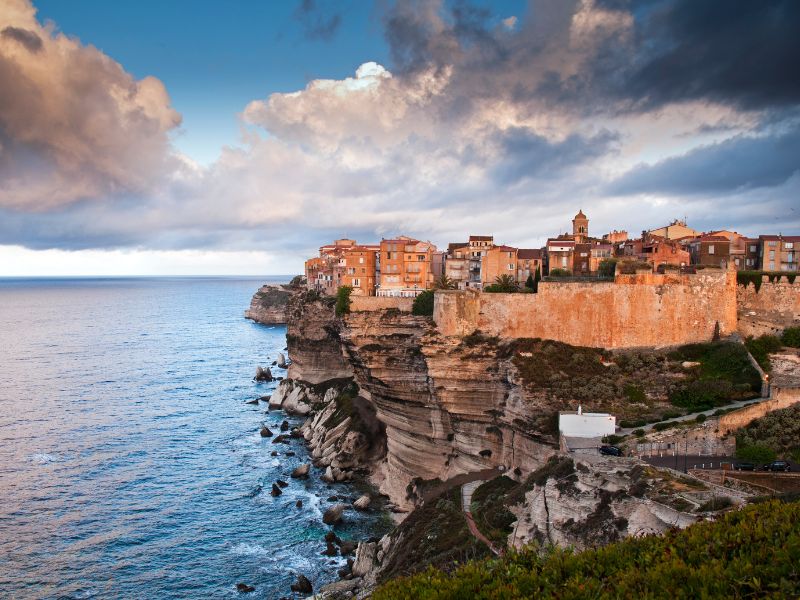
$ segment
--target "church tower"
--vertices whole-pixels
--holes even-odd
[[[589,221],[585,214],[580,209],[572,221],[573,225],[573,236],[576,243],[583,243],[588,239],[589,233]]]

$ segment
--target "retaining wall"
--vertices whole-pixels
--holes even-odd
[[[392,297],[366,296],[355,296],[351,295],[351,311],[356,312],[367,312],[388,309],[396,309],[405,312],[411,312],[413,302],[414,298]]]
[[[705,271],[695,274],[653,274],[617,275],[613,282],[540,282],[538,294],[497,294],[472,291],[438,291],[435,296],[434,319],[440,332],[449,336],[464,336],[479,330],[483,334],[505,338],[535,338],[552,339],[579,346],[603,347],[609,349],[668,346],[711,340],[717,323],[722,336],[734,333],[737,327],[736,282],[734,271]]]
[[[746,286],[737,285],[737,303],[740,333],[745,336],[759,336],[765,334],[780,334],[786,327],[795,326],[800,326],[800,277],[796,278],[792,284],[785,275],[774,282],[770,282],[768,276],[763,276],[760,288],[756,291],[755,285],[751,283]]]

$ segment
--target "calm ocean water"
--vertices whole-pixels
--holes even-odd
[[[322,484],[317,471],[307,483],[288,479],[289,472],[308,458],[303,444],[274,445],[258,435],[262,421],[275,430],[285,416],[244,402],[271,392],[275,384],[254,384],[251,379],[257,364],[270,364],[285,345],[285,327],[256,325],[242,318],[251,296],[264,279],[186,279],[153,279],[0,280],[0,598],[211,598],[238,597],[234,584],[244,581],[258,588],[249,598],[289,597],[293,573],[302,572],[317,586],[334,579],[342,560],[324,557],[322,513],[331,494],[358,494],[352,488]],[[379,515],[354,516],[338,533],[343,538],[366,536],[380,527]],[[280,477],[291,484],[278,499],[269,495],[272,482]]]

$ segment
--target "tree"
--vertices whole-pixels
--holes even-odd
[[[615,275],[616,267],[617,260],[612,258],[608,259],[605,259],[600,262],[598,267],[599,275],[603,277],[612,277]]]
[[[484,292],[495,293],[512,293],[519,292],[519,288],[518,285],[512,276],[507,274],[497,276],[494,283],[484,288]]]
[[[742,460],[746,460],[758,464],[767,463],[775,460],[776,454],[772,449],[762,445],[756,444],[745,446],[736,449],[736,457]]]
[[[418,295],[414,300],[412,306],[412,314],[420,316],[432,316],[434,309],[434,292],[431,290],[425,290]]]
[[[434,283],[434,289],[447,290],[452,290],[457,289],[457,283],[450,278],[446,274],[442,274]]]
[[[541,272],[540,267],[537,267],[535,272],[534,281],[534,293],[538,293],[538,287],[539,283],[541,280]]]
[[[353,289],[351,286],[340,286],[337,291],[337,297],[335,307],[335,312],[338,317],[350,313],[351,301],[350,297]]]
[[[531,291],[535,291],[536,287],[536,283],[532,275],[529,275],[525,283],[525,287],[531,290]]]
[[[566,269],[554,268],[556,269],[551,269],[549,275],[552,277],[567,277],[571,276],[572,272]]]

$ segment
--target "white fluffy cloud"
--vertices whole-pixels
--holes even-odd
[[[147,193],[172,169],[167,133],[180,123],[180,115],[172,109],[166,89],[158,79],[150,77],[137,81],[117,63],[98,50],[39,23],[29,0],[5,0],[0,6],[0,182],[0,207],[41,211],[87,199],[102,198],[125,193]]]

